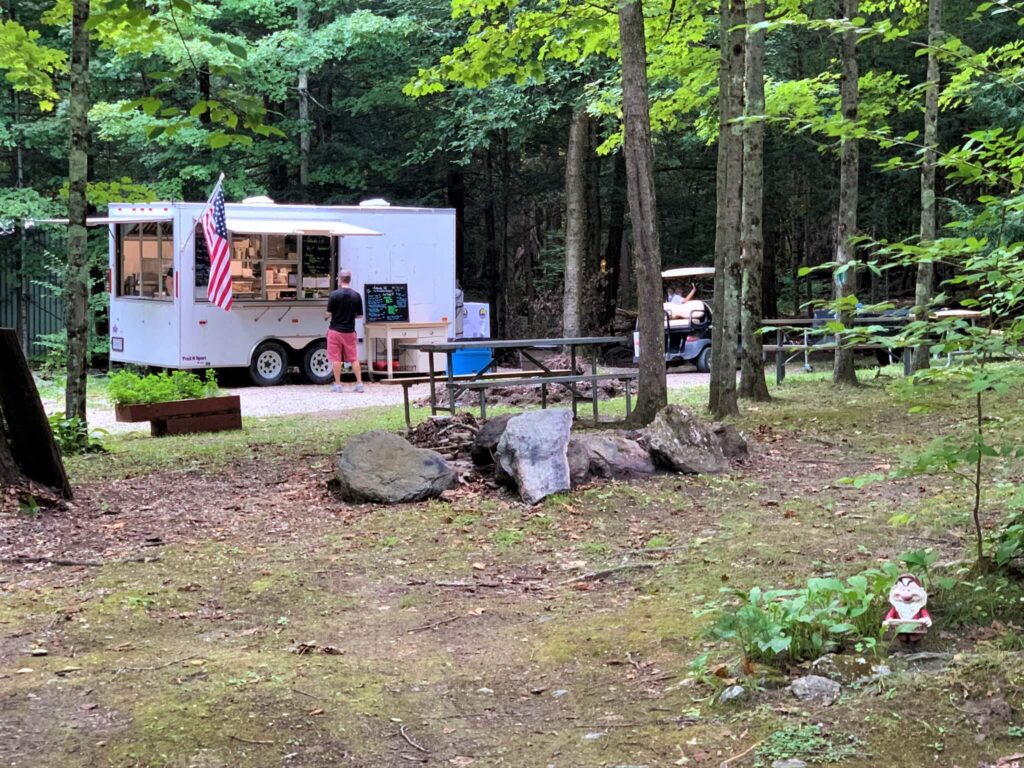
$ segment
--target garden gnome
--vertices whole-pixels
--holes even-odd
[[[911,574],[903,574],[897,580],[890,591],[889,598],[891,606],[883,621],[883,626],[892,628],[904,642],[917,642],[922,639],[931,625],[932,621],[926,608],[927,594],[919,579]]]

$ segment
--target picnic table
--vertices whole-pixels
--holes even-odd
[[[781,384],[785,377],[787,363],[803,353],[805,370],[810,370],[810,354],[817,351],[826,351],[834,353],[837,348],[835,341],[815,343],[812,329],[823,325],[827,318],[779,318],[762,320],[764,327],[775,327],[776,343],[763,345],[764,354],[775,352],[776,383]],[[872,316],[851,318],[854,326],[884,325],[899,326],[907,324],[912,318],[905,316]],[[857,343],[849,346],[856,350],[889,350],[890,346],[879,343]],[[903,355],[904,374],[909,375],[911,371],[911,355]],[[798,334],[798,338],[793,338],[794,331]]]
[[[573,337],[539,339],[463,340],[435,343],[402,343],[400,347],[427,353],[429,375],[426,383],[430,385],[431,414],[436,415],[439,410],[455,414],[459,395],[466,391],[478,391],[481,417],[486,417],[486,389],[507,386],[540,386],[542,395],[542,407],[546,407],[547,386],[555,384],[567,387],[571,394],[573,415],[577,416],[577,401],[582,398],[576,386],[587,381],[592,385],[592,402],[594,421],[598,420],[597,382],[604,380],[623,380],[626,384],[626,406],[628,415],[631,409],[631,395],[629,383],[637,377],[636,371],[602,374],[598,372],[598,354],[601,346],[612,344],[629,344],[629,338],[615,336]],[[453,374],[453,356],[456,351],[479,349],[514,351],[538,368],[536,372],[493,373],[498,363],[496,356],[476,374],[459,376]],[[569,350],[570,364],[568,370],[554,370],[532,353],[544,349],[564,348]],[[577,359],[582,354],[590,359],[590,373],[576,374]],[[447,385],[448,405],[438,404],[437,386],[440,381]],[[437,372],[434,364],[434,353],[446,355],[446,368],[444,372]],[[410,416],[406,406],[407,424]]]

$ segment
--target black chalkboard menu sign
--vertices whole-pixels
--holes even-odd
[[[208,251],[205,238],[201,224],[197,224],[194,237],[195,251],[195,286],[206,288],[209,282],[210,266]]]
[[[407,284],[366,284],[364,288],[365,294],[365,308],[366,322],[376,323],[381,322],[409,322],[409,301]]]

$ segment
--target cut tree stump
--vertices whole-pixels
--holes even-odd
[[[207,398],[191,399],[147,404],[115,405],[116,420],[120,422],[138,422],[149,421],[151,425],[151,435],[155,437],[201,432],[215,432],[242,428],[240,399],[237,395]]]

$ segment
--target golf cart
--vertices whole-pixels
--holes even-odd
[[[701,373],[708,373],[711,367],[712,312],[709,305],[697,298],[686,301],[666,301],[663,306],[665,319],[665,360],[669,366],[692,362]],[[686,267],[666,270],[662,272],[663,283],[667,285],[679,281],[692,281],[715,275],[712,267]],[[634,330],[634,362],[639,362],[639,332]]]

